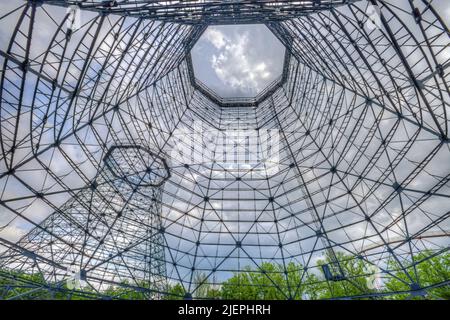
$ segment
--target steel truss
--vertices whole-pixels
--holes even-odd
[[[40,298],[39,293],[48,292],[50,297],[123,298],[137,292],[145,299],[165,298],[174,284],[182,286],[181,298],[205,298],[204,283],[218,290],[229,277],[249,271],[266,278],[266,284],[258,290],[276,288],[281,298],[310,298],[305,289],[328,283],[328,298],[388,298],[400,293],[433,298],[433,289],[449,286],[450,278],[428,284],[416,271],[433,258],[448,255],[450,202],[450,151],[448,130],[450,105],[450,31],[431,1],[307,1],[295,3],[273,1],[106,1],[66,1],[42,0],[25,2],[1,14],[0,21],[10,21],[14,27],[6,43],[1,43],[0,174],[0,296],[18,299]],[[265,23],[288,50],[282,81],[253,101],[221,101],[193,80],[189,51],[207,25],[227,23]],[[84,15],[83,24],[76,30],[64,8],[76,4]],[[398,280],[406,288],[398,293],[383,286],[390,277]],[[363,284],[370,275],[382,279],[378,288],[369,288]],[[362,270],[350,276],[344,267],[350,263],[365,265]],[[265,270],[267,261],[281,267],[274,271]],[[428,251],[428,257],[417,260],[418,252]],[[343,292],[334,290],[336,282],[342,284]],[[112,294],[111,287],[124,289]],[[29,274],[38,274],[42,279],[31,278]],[[42,35],[43,27],[52,32]]]
[[[105,1],[101,0],[45,0],[48,4],[64,6],[76,6],[82,9],[107,14],[115,14],[170,22],[196,25],[201,24],[260,23],[267,21],[282,21],[321,10],[326,10],[345,3],[355,2],[355,0],[314,0],[293,2],[289,1],[216,1],[212,0],[168,1],[163,2],[159,1],[109,0]]]

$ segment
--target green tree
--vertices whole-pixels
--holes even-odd
[[[430,251],[423,251],[413,256],[415,263],[410,263],[404,272],[397,261],[391,259],[388,264],[388,268],[395,271],[394,273],[395,277],[389,277],[385,284],[387,290],[393,292],[407,291],[411,289],[411,278],[421,288],[450,281],[450,253],[446,252],[439,255],[435,255]],[[420,294],[411,296],[410,294],[397,294],[390,297],[392,299],[443,299],[450,300],[450,287],[448,284],[443,286],[429,289],[425,295]],[[421,293],[426,293],[422,291]]]
[[[367,262],[354,256],[345,254],[341,252],[331,253],[333,252],[327,252],[324,260],[319,260],[318,263],[322,277],[318,280],[322,280],[314,286],[316,297],[323,299],[340,297],[364,295],[376,292],[372,287],[370,283],[370,277],[372,274],[371,265]],[[334,280],[326,279],[322,266],[326,264],[336,278]]]
[[[370,279],[373,272],[370,264],[354,256],[339,253],[335,256],[330,252],[325,255],[324,259],[318,261],[319,272],[308,270],[301,265],[291,262],[286,265],[264,262],[258,267],[246,267],[241,271],[234,274],[219,286],[214,279],[210,283],[206,274],[202,273],[196,273],[193,278],[194,298],[227,299],[322,299],[339,297],[364,295],[378,292],[370,286]],[[385,279],[383,292],[399,292],[408,291],[415,288],[422,288],[450,281],[450,253],[446,252],[437,255],[430,251],[424,251],[414,255],[414,262],[400,265],[397,261],[389,260],[386,268],[393,271],[393,275]],[[66,280],[56,283],[47,282],[41,273],[26,273],[18,271],[0,270],[0,299],[70,299],[74,300],[100,297],[92,288],[83,288],[79,291],[68,288]],[[126,299],[139,300],[152,298],[150,293],[143,290],[136,290],[136,287],[145,288],[149,285],[145,283],[130,285],[127,280],[117,286],[110,286],[99,294],[116,299]],[[439,287],[431,288],[425,292],[417,290],[424,295],[397,294],[387,297],[391,299],[450,299],[450,286],[444,285]],[[167,284],[167,293],[163,298],[168,300],[179,299],[184,299],[186,292],[181,283]],[[326,279],[322,265],[327,265],[334,279]],[[406,265],[406,274],[404,270]]]
[[[167,293],[164,297],[165,300],[182,300],[185,295],[185,291],[183,287],[180,283],[176,283],[178,284],[170,285],[170,283],[167,287]]]
[[[73,290],[69,289],[65,281],[54,283],[46,281],[41,273],[33,273],[29,274],[21,271],[0,270],[0,299],[25,299],[29,300],[33,299],[44,300],[76,300],[89,299],[91,291],[89,288],[85,288],[81,291]]]
[[[129,284],[129,281],[125,280],[121,282],[121,285],[111,286],[106,289],[103,294],[112,298],[118,299],[133,300],[148,300],[150,296],[150,293],[144,290],[137,290],[132,287],[144,288],[148,288],[148,283],[144,282],[138,282],[132,285]]]
[[[208,278],[206,274],[199,272],[194,274],[193,281],[193,289],[195,289],[193,297],[196,298],[203,298],[216,299],[221,298],[221,290],[217,286],[212,284],[208,282]],[[177,283],[172,285],[168,285],[168,293],[165,297],[166,300],[179,300],[184,299],[186,293],[183,287],[180,283]]]
[[[301,265],[290,262],[284,267],[284,265],[265,262],[258,269],[246,268],[241,272],[237,272],[230,278],[222,284],[221,291],[222,298],[227,299],[266,299],[270,300],[289,299],[293,299],[300,300],[304,294],[308,294],[308,289],[313,289],[312,283],[317,282],[315,275],[307,273]],[[309,293],[313,296],[315,293]]]

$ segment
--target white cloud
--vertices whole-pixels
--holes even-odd
[[[209,27],[200,40],[199,50],[194,54],[193,58],[201,61],[198,67],[206,74],[206,79],[198,78],[203,82],[223,96],[254,96],[262,90],[281,73],[282,55],[281,50],[274,50],[276,41],[268,30],[261,29],[261,27],[246,27],[229,26],[225,27]],[[278,45],[282,48],[282,44]],[[212,83],[208,81],[212,79]]]
[[[220,49],[219,53],[213,55],[210,60],[211,66],[220,80],[227,85],[235,89],[239,89],[245,91],[251,91],[254,93],[262,89],[266,79],[270,77],[271,73],[264,62],[249,58],[249,52],[254,49],[249,40],[249,36],[247,32],[238,35],[234,38],[227,36],[218,30],[211,29],[207,34],[207,38],[216,48]]]
[[[212,28],[210,28],[206,30],[205,35],[206,39],[212,43],[217,49],[220,49],[225,46],[226,42],[225,37],[222,32]]]

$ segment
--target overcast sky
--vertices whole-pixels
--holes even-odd
[[[267,28],[262,25],[238,25],[236,26],[213,26],[208,28],[194,48],[192,54],[197,77],[222,96],[252,96],[281,74],[284,52],[284,48]],[[37,56],[36,52],[42,52],[48,44],[49,40],[55,29],[55,24],[39,9],[35,29],[43,31],[34,34],[34,40],[32,46],[33,56]],[[0,50],[6,50],[12,31],[12,26],[16,25],[20,10],[16,13],[0,20]],[[0,0],[0,17],[26,2],[20,0]],[[450,10],[448,0],[432,1],[444,21],[450,21]],[[66,8],[45,5],[41,6],[59,20],[66,14]],[[7,193],[3,193],[2,197],[7,198],[18,196],[23,185],[9,183]],[[11,213],[0,207],[0,229],[15,216]],[[0,236],[7,234],[8,238],[17,240],[25,230],[3,229],[3,234],[0,230]],[[35,205],[33,211],[34,218],[39,221],[49,212],[50,208],[43,208],[39,211]],[[83,23],[96,15],[91,12],[83,12],[82,17]],[[35,175],[34,180],[40,180],[40,176]]]
[[[192,53],[194,68],[197,78],[221,96],[226,97],[243,97],[254,96],[281,75],[285,50],[283,46],[265,25],[231,25],[229,26],[213,26],[208,28],[194,47]]]
[[[268,84],[281,75],[284,55],[284,48],[264,25],[246,25],[244,26],[214,26],[207,29],[193,50],[192,54],[196,76],[223,97],[242,96],[254,96]],[[36,33],[31,49],[40,52],[48,45],[50,37],[55,31],[55,27],[50,19],[39,18],[36,23],[42,32]],[[0,40],[2,51],[6,47],[12,32],[11,28],[17,21],[17,14],[0,21]],[[0,233],[5,238],[16,240],[27,231],[20,225],[11,224]],[[215,210],[224,212],[231,211],[230,207],[241,214],[238,209],[244,201],[232,201],[226,200],[213,202],[213,198],[210,204],[221,208]],[[19,197],[22,185],[9,182],[6,192],[1,199]],[[448,0],[434,1],[444,20],[449,21],[450,11],[448,7]],[[51,212],[50,208],[44,207],[41,211],[36,204],[31,206],[33,218],[38,221]],[[14,217],[13,213],[0,208],[0,228]],[[65,8],[42,6],[60,20],[65,13]],[[0,0],[0,13],[8,12],[7,7],[23,3],[19,1],[10,2],[5,0]],[[441,198],[425,208],[439,213],[442,206]],[[194,185],[189,185],[191,176],[186,175],[179,185],[184,184],[185,190],[193,190]],[[187,216],[193,216],[193,221],[205,213],[194,207]],[[27,173],[27,181],[43,179],[39,175],[32,173]],[[234,232],[234,228],[243,228],[244,224],[228,223],[226,227]],[[182,203],[189,209],[191,202],[191,195],[187,193],[185,199]],[[448,149],[444,156],[434,163],[448,163]],[[53,164],[65,165],[64,159],[53,158]],[[424,222],[423,218],[418,215],[415,225],[422,225],[430,222]],[[83,22],[94,14],[83,12],[82,18]],[[427,151],[415,146],[418,157]],[[290,203],[290,210],[297,213],[301,210]],[[349,205],[334,201],[331,205],[345,207]],[[167,203],[172,200],[175,207],[175,201],[167,191]],[[173,218],[178,212],[168,212],[168,220]],[[52,168],[57,175],[62,176],[63,169],[56,170]],[[173,239],[174,247],[178,249],[182,246],[174,242],[179,239]],[[374,201],[375,197],[372,193],[367,202]],[[185,224],[189,227],[190,220],[184,217]],[[399,206],[399,201],[394,201],[392,207]],[[278,214],[277,212],[268,210],[266,214]],[[190,232],[194,234],[189,228],[184,228],[185,233]],[[307,180],[312,181],[314,177],[306,176]],[[408,162],[401,163],[408,169]],[[388,165],[380,161],[378,166]],[[351,228],[351,232],[355,233],[356,228]],[[212,245],[208,250],[216,250]],[[75,35],[72,39],[72,43],[76,41]],[[71,157],[79,162],[75,155]],[[348,221],[339,221],[340,225]],[[345,233],[339,233],[344,239]],[[255,240],[262,232],[255,235]],[[385,195],[377,195],[382,199]],[[296,236],[293,232],[288,236]],[[75,187],[72,181],[70,187]],[[207,250],[200,246],[200,250]],[[183,237],[186,234],[179,232]],[[224,246],[218,246],[223,250]],[[43,15],[42,10],[38,13]],[[231,265],[233,260],[229,259]],[[415,224],[410,223],[409,227]]]

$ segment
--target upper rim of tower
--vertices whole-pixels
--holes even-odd
[[[44,3],[62,6],[76,6],[82,9],[100,12],[107,14],[113,14],[171,22],[196,25],[201,24],[205,25],[226,24],[267,23],[288,20],[300,16],[323,10],[329,10],[335,7],[355,2],[361,0],[319,0],[297,1],[271,1],[231,0],[226,1],[206,0],[195,0],[184,2],[178,0],[158,1],[113,0],[47,0]],[[43,0],[33,0],[41,2]]]

